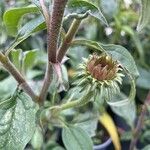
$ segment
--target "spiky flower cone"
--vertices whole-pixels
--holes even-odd
[[[122,77],[123,77],[121,65],[116,61],[112,59],[112,57],[105,53],[103,53],[100,55],[94,53],[94,54],[89,57],[88,59],[84,59],[84,63],[80,65],[80,70],[77,74],[78,81],[77,79],[76,84],[81,87],[82,91],[85,91],[89,86],[92,91],[93,91],[93,97],[97,96],[95,95],[103,96],[110,99],[112,95],[120,91],[119,83],[120,85],[122,82]]]

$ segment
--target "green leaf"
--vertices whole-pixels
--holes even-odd
[[[148,24],[150,21],[150,0],[141,0],[141,10],[140,17],[137,27],[137,31],[141,31],[147,24],[148,26]]]
[[[100,9],[98,7],[91,3],[85,0],[69,0],[68,4],[67,5],[67,9],[70,13],[79,14],[86,14],[84,13],[89,12],[90,15],[96,18],[101,21],[108,26],[108,24]]]
[[[36,50],[29,50],[31,51],[27,51],[24,53],[23,64],[23,68],[24,72],[27,72],[27,70],[32,68],[35,64],[36,59],[38,51]]]
[[[141,150],[149,150],[150,148],[150,144],[146,146]]]
[[[10,100],[13,101],[14,101],[11,105],[7,105],[7,109],[3,109],[3,107],[0,108],[0,149],[15,150],[15,149],[22,150],[24,149],[26,145],[30,140],[33,135],[36,126],[35,119],[37,109],[35,104],[29,96],[22,92],[20,93],[17,91]],[[5,105],[6,107],[6,102]]]
[[[112,58],[113,58],[121,63],[122,66],[126,68],[131,75],[136,78],[139,77],[139,73],[134,60],[132,56],[128,51],[127,49],[119,45],[110,44],[106,45],[102,44],[101,45],[103,48],[104,49],[110,54],[111,54]]]
[[[22,50],[20,49],[16,49],[18,50],[12,50],[11,53],[11,59],[13,63],[16,67],[17,68],[20,70],[21,68],[21,61],[22,57],[21,59],[22,54]]]
[[[64,127],[63,129],[62,136],[64,144],[67,150],[93,150],[92,142],[90,138],[85,131],[78,127],[72,126],[68,126],[70,127]]]
[[[102,10],[104,13],[105,14],[110,17],[111,17],[111,18],[117,14],[119,6],[118,8],[118,2],[115,0],[108,0],[110,1],[105,0],[101,0],[100,3],[100,7],[101,5]]]
[[[0,99],[6,99],[11,95],[13,94],[17,86],[17,83],[15,79],[11,76],[8,77],[0,82]]]
[[[95,136],[98,122],[98,118],[97,115],[98,117],[98,112],[96,111],[92,112],[91,111],[77,115],[74,121],[77,122],[76,125],[77,126],[81,128],[88,133],[89,136],[91,137]]]
[[[150,71],[147,70],[143,68],[139,67],[138,68],[138,69],[140,73],[140,75],[138,79],[137,80],[136,85],[141,88],[143,88],[149,90],[150,88]]]
[[[27,23],[19,30],[17,38],[18,37],[20,39],[27,37],[32,33],[40,31],[46,29],[45,21],[43,16],[40,16],[38,17],[34,19],[33,19]]]
[[[9,34],[12,36],[16,36],[17,35],[18,29],[20,25],[20,21],[25,14],[31,13],[35,13],[39,12],[39,9],[35,6],[27,6],[29,7],[25,7],[13,8],[5,12],[4,15],[3,19]]]
[[[130,101],[128,100],[128,102],[126,104],[117,106],[110,105],[110,106],[113,111],[114,112],[118,115],[122,117],[124,119],[125,119],[128,124],[132,127],[134,127],[134,125],[136,117],[136,106],[134,101]],[[116,101],[117,99],[117,101],[125,99],[128,99],[123,93],[119,93],[121,94],[115,95],[112,99],[112,101]],[[129,113],[131,115],[128,115]],[[128,111],[128,114],[127,113]]]
[[[39,16],[38,18],[33,19],[27,23],[22,27],[19,29],[18,34],[15,40],[12,44],[7,50],[8,53],[13,49],[19,44],[29,37],[29,35],[30,37],[32,33],[35,33],[40,31],[46,29],[45,21],[44,20],[43,16]]]

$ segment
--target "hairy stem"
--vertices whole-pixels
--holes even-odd
[[[73,39],[73,38],[75,35],[78,29],[81,22],[81,19],[74,19],[71,25],[71,26],[68,31],[65,38],[60,47],[58,51],[58,57],[57,58],[59,62],[61,62],[66,53],[66,52],[70,45]]]
[[[62,20],[64,13],[65,8],[67,1],[68,0],[54,0],[52,14],[50,26],[50,29],[48,29],[48,56],[50,62],[55,63],[57,62],[57,60],[56,56],[57,52],[58,40],[61,26]]]
[[[62,20],[64,13],[65,7],[68,0],[54,0],[53,3],[53,8],[52,12],[51,19],[49,19],[50,23],[47,23],[47,31],[48,35],[47,40],[47,46],[48,58],[46,71],[43,84],[41,91],[39,95],[39,100],[38,100],[41,105],[43,105],[47,92],[51,82],[50,76],[51,76],[53,70],[52,69],[52,63],[57,63],[57,56],[56,58],[57,51],[57,47],[59,35],[62,22]]]
[[[13,76],[18,83],[21,88],[35,101],[37,101],[37,97],[31,88],[26,81],[22,75],[11,62],[4,54],[0,53],[0,61],[2,65],[3,65],[5,69],[7,69],[9,73]]]
[[[135,147],[138,139],[140,135],[142,127],[143,127],[144,122],[144,118],[146,114],[147,110],[147,105],[150,105],[150,90],[146,98],[144,105],[142,106],[142,110],[140,115],[135,129],[133,133],[133,136],[132,141],[131,141],[129,150],[134,150]]]

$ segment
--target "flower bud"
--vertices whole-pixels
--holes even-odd
[[[92,91],[93,89],[93,96],[98,95],[104,96],[110,99],[112,95],[120,91],[119,83],[120,85],[122,82],[122,77],[125,75],[123,75],[121,66],[118,61],[114,60],[113,60],[111,56],[105,53],[103,53],[100,55],[99,55],[95,53],[93,55],[89,55],[91,56],[87,59],[84,59],[84,63],[80,65],[80,69],[78,73],[77,74],[78,79],[76,83],[77,85],[82,87],[82,91],[86,90],[86,87],[90,85],[91,89]]]

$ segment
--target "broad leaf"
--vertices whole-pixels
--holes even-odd
[[[138,68],[138,69],[140,73],[140,75],[138,79],[137,80],[136,85],[141,88],[143,88],[149,90],[150,88],[150,71],[147,70],[143,68],[139,67]]]
[[[96,111],[90,112],[92,111],[88,111],[85,113],[81,113],[76,116],[74,120],[75,123],[76,121],[76,126],[80,127],[81,128],[88,133],[89,136],[91,137],[95,136],[96,132],[95,134],[97,128],[98,118],[98,112]]]
[[[40,31],[46,29],[45,21],[43,16],[40,16],[38,17],[34,19],[33,19],[27,23],[19,30],[17,38],[18,37],[20,39],[27,37],[32,33]]]
[[[148,24],[150,21],[150,0],[141,0],[141,10],[140,17],[137,27],[137,31],[141,31],[147,24],[148,26]]]
[[[110,106],[113,111],[118,115],[124,119],[130,127],[134,127],[134,125],[136,117],[136,106],[134,101],[130,101],[128,100],[127,103],[126,103],[123,105],[118,105],[120,106],[114,105],[116,106],[110,105]],[[114,96],[112,100],[112,101],[116,102],[114,101],[120,101],[120,103],[122,99],[123,100],[128,99],[123,93],[121,93],[119,94]],[[127,111],[128,113],[131,115],[127,115]]]
[[[150,144],[148,145],[147,145],[141,150],[149,150],[150,148]]]
[[[99,8],[93,4],[85,0],[69,0],[68,4],[67,5],[67,9],[70,13],[77,14],[86,14],[84,13],[89,12],[90,15],[98,19],[104,23],[104,24],[108,25],[108,24],[105,18]]]
[[[4,13],[4,18],[3,16],[4,22],[5,24],[9,34],[13,36],[16,36],[18,31],[18,29],[20,25],[20,20],[25,14],[32,13],[37,13],[39,11],[37,7],[35,6],[29,6],[27,7],[13,8],[9,10]]]
[[[100,7],[101,5],[102,10],[104,13],[105,14],[110,17],[112,17],[116,15],[118,11],[118,2],[115,0],[108,0],[110,1],[105,0],[101,0],[100,3]]]
[[[38,18],[33,19],[27,23],[22,27],[19,29],[17,36],[15,40],[12,44],[7,50],[7,52],[11,51],[13,49],[19,44],[29,37],[33,33],[46,29],[46,27],[43,16],[39,16]]]
[[[1,105],[0,106],[0,149],[4,149],[13,150],[15,149],[22,150],[24,149],[26,145],[30,140],[33,135],[36,126],[35,121],[36,106],[29,96],[22,92],[20,93],[16,92],[13,97],[12,97],[8,100],[0,101]]]
[[[70,127],[64,127],[63,130],[62,134],[63,142],[67,150],[93,150],[92,142],[90,138],[85,131],[78,127],[72,126],[68,126]]]
[[[81,122],[76,124],[79,128],[80,127],[87,132],[90,137],[95,136],[95,132],[97,127],[97,118],[93,118],[93,119],[90,120],[90,119],[86,121]]]

